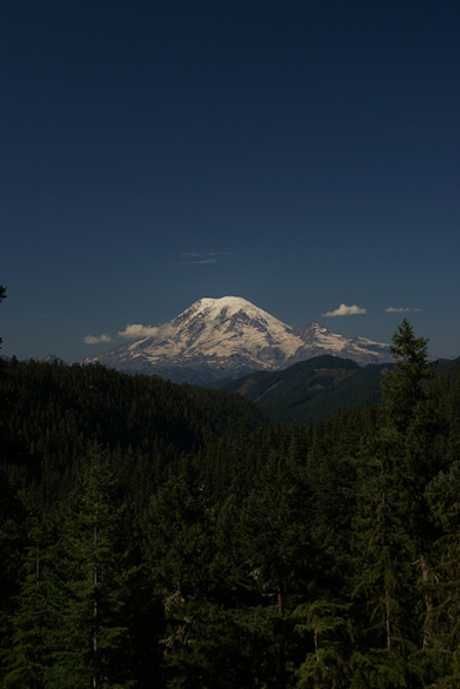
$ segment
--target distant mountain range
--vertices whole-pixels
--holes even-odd
[[[170,322],[150,330],[147,336],[138,338],[99,354],[84,359],[81,363],[85,364],[97,362],[120,371],[153,374],[168,378],[172,381],[206,385],[216,384],[224,379],[234,379],[256,371],[278,371],[301,361],[308,360],[321,355],[329,355],[349,359],[361,365],[382,363],[391,360],[388,345],[375,342],[362,337],[347,338],[330,332],[320,324],[313,321],[302,327],[292,328],[243,298],[229,296],[217,299],[203,298],[196,302]]]

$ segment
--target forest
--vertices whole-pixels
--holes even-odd
[[[427,356],[427,342],[404,320],[393,337],[394,366],[382,379],[382,403],[340,412],[327,422],[288,426],[268,420],[248,401],[235,394],[172,383],[155,377],[126,375],[101,367],[0,360],[0,553],[0,684],[6,689],[397,689],[457,689],[460,684],[460,371],[458,361],[437,378]]]

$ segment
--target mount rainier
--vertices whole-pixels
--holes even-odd
[[[151,329],[152,333],[83,360],[83,364],[98,362],[108,367],[127,372],[156,374],[176,382],[188,382],[198,384],[211,384],[221,379],[236,378],[257,370],[273,371],[285,368],[297,362],[325,354],[351,359],[360,364],[381,363],[390,360],[388,346],[360,337],[349,338],[329,332],[326,328],[314,321],[303,327],[292,328],[243,298],[226,296],[221,298],[202,298],[168,323]]]

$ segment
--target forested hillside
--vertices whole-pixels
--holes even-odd
[[[164,468],[184,457],[194,456],[230,435],[236,435],[243,429],[252,429],[262,422],[263,416],[250,403],[240,397],[187,385],[176,385],[157,377],[123,374],[97,364],[86,366],[12,361],[3,363],[4,390],[9,403],[7,418],[9,452],[41,477],[38,483],[48,496],[65,495],[79,470],[89,444],[96,444],[102,449],[116,471],[118,479],[125,483],[124,476],[129,477],[129,485],[137,475],[136,502],[142,506],[152,490],[160,481]]]
[[[274,372],[261,371],[227,383],[221,389],[235,392],[254,402],[261,410],[273,419],[285,423],[297,423],[306,425],[310,421],[324,421],[329,419],[341,410],[364,407],[367,403],[381,401],[380,385],[382,375],[390,368],[392,364],[372,364],[362,367],[352,360],[328,355],[322,355],[293,365],[280,371]]]
[[[382,402],[381,386],[383,376],[393,368],[393,364],[370,364],[363,367],[350,360],[327,355],[323,355],[296,364],[277,372],[260,371],[238,379],[226,382],[221,389],[237,393],[254,403],[259,409],[273,420],[289,424],[295,423],[305,425],[311,422],[330,420],[334,415],[344,410],[358,409],[370,404]],[[459,361],[439,360],[435,362],[434,371],[436,376],[447,374],[459,365]]]
[[[460,369],[433,381],[424,342],[405,320],[393,337],[394,370],[383,379],[383,404],[341,413],[328,422],[288,427],[267,422],[249,402],[237,396],[142,376],[126,376],[97,365],[86,367],[11,361],[1,363],[1,467],[0,678],[4,689],[122,688],[195,689],[336,689],[457,688],[460,684],[459,576],[460,568]]]

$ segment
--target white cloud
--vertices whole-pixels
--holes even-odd
[[[402,313],[409,312],[411,309],[408,307],[387,307],[389,308],[385,309],[385,312],[390,313]]]
[[[130,324],[126,326],[125,331],[119,331],[118,334],[121,337],[128,339],[136,339],[146,337],[154,337],[158,332],[159,328],[152,326],[146,326],[139,324]]]
[[[112,342],[112,337],[108,334],[103,334],[99,336],[95,336],[88,334],[83,338],[83,342],[90,345],[98,344],[103,343],[108,343]]]
[[[366,314],[367,312],[365,308],[358,307],[357,305],[348,306],[342,303],[338,308],[332,311],[322,314],[323,317],[328,317],[345,316]]]

